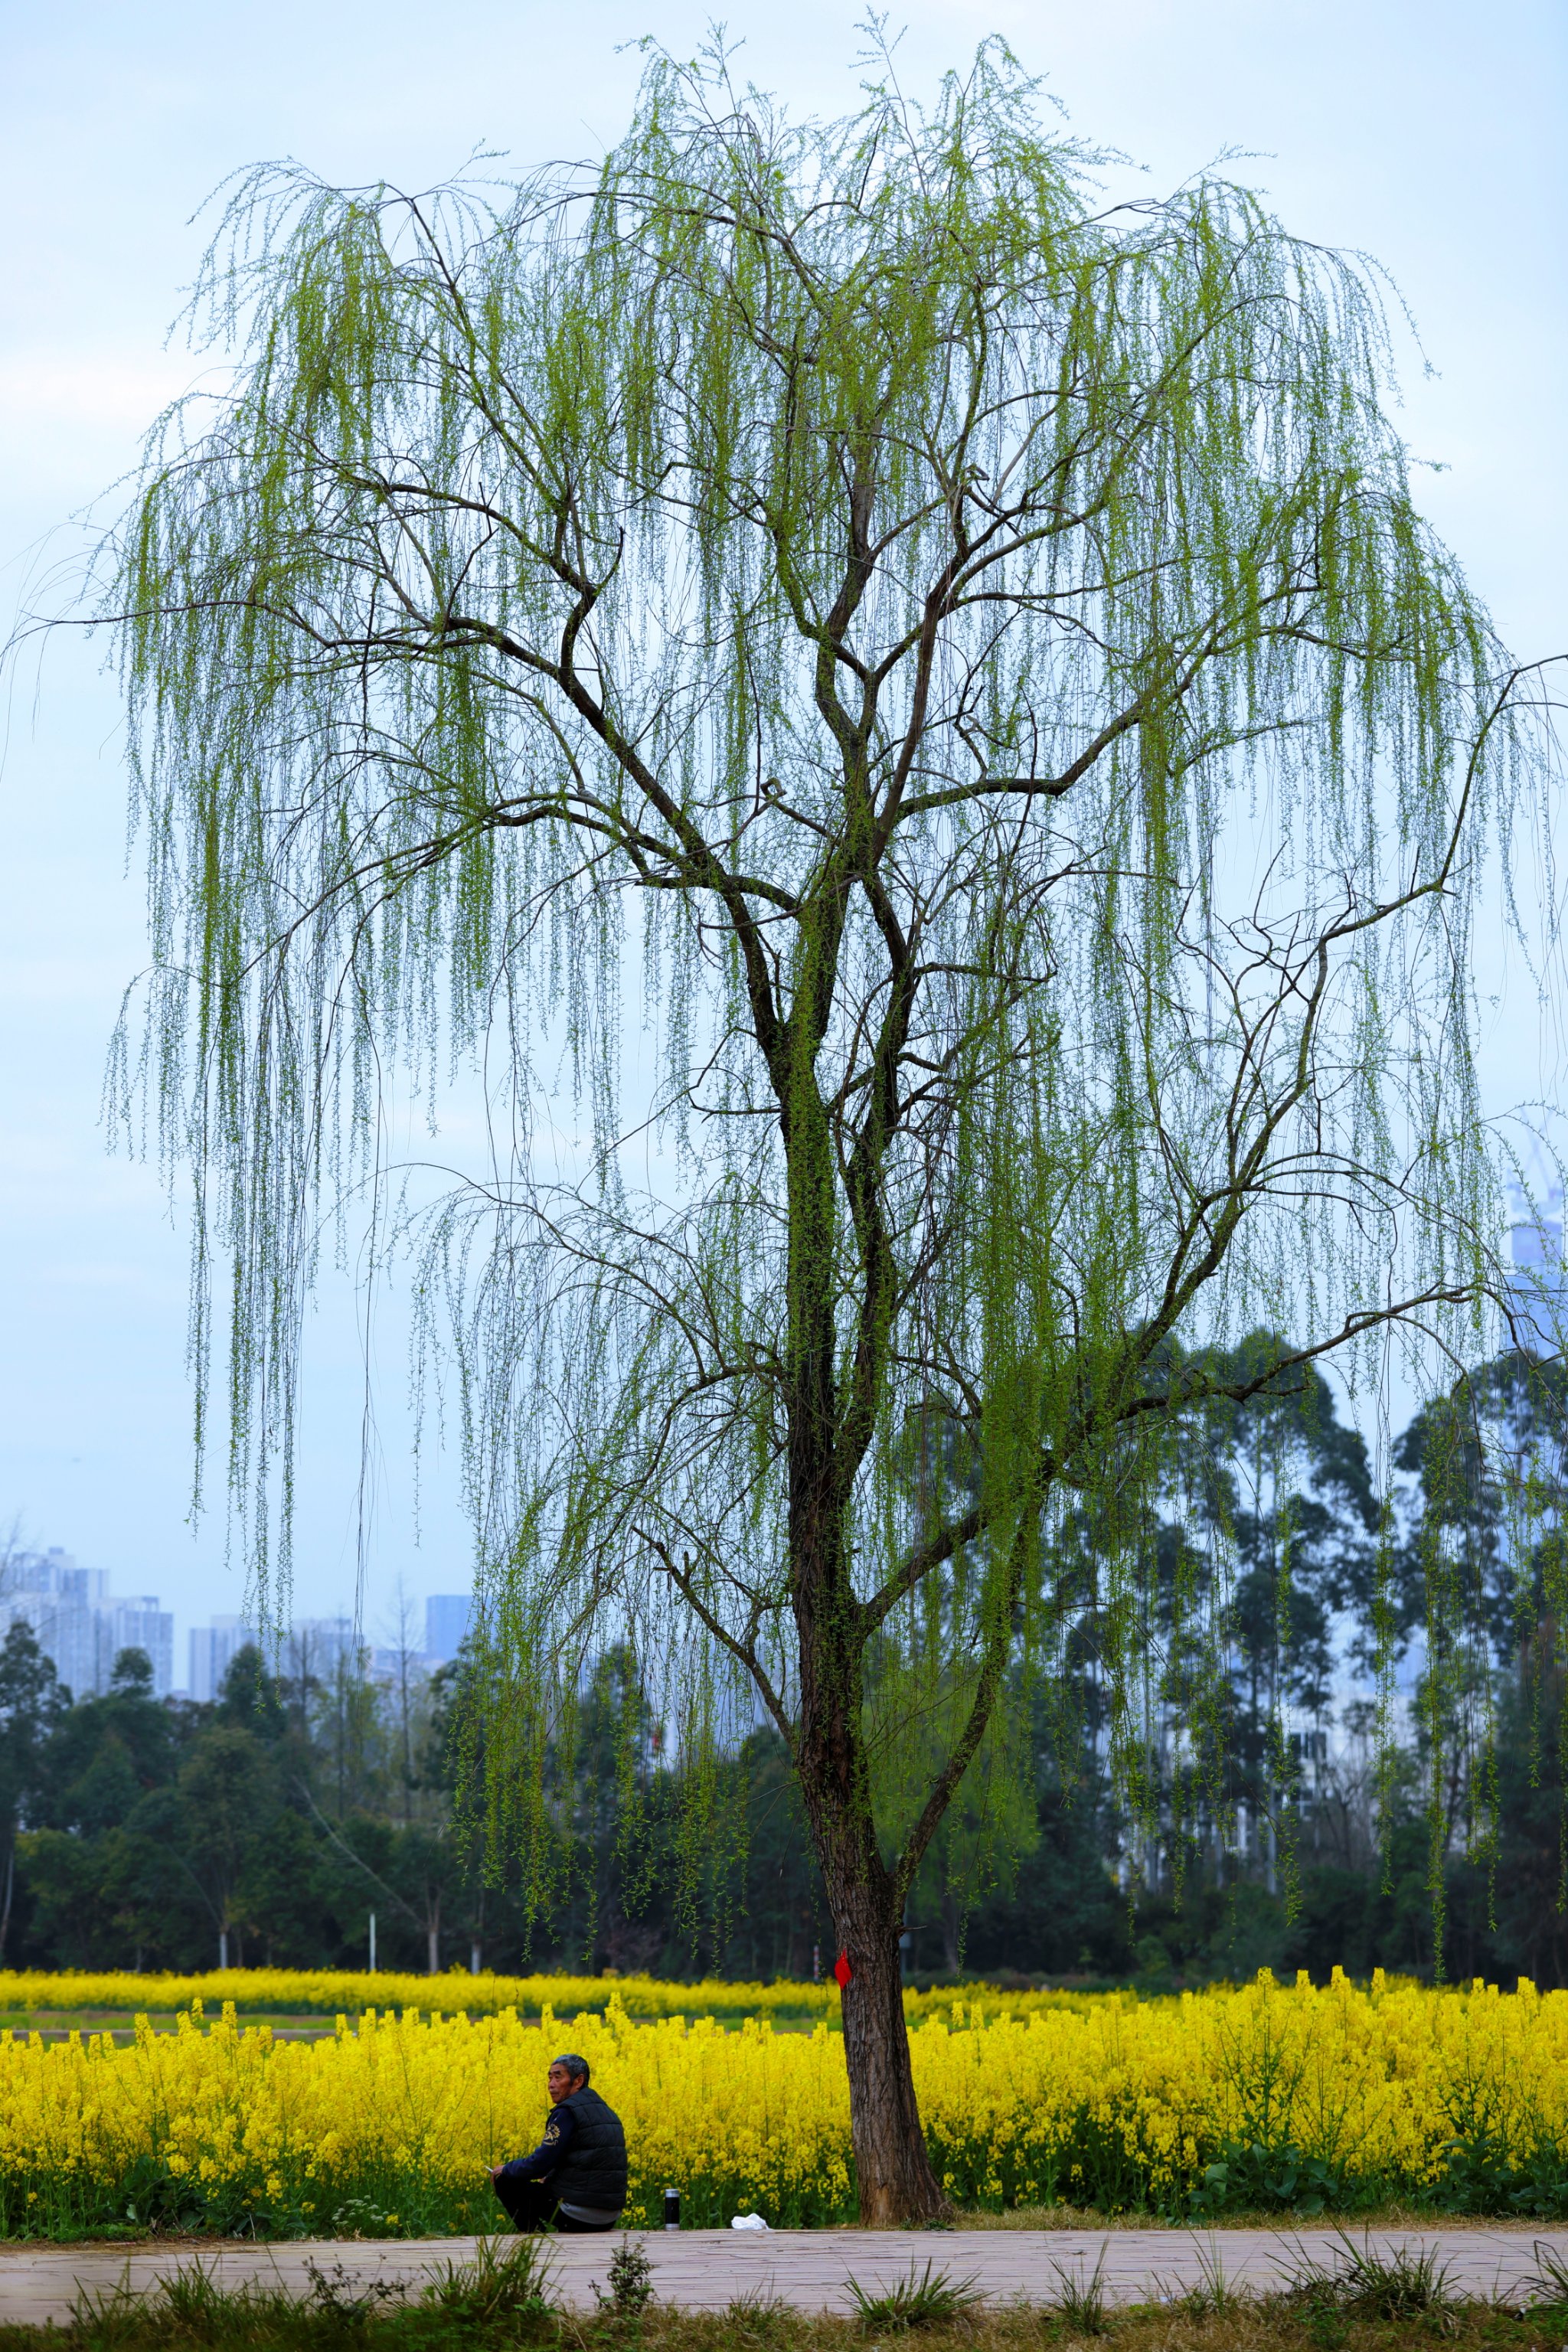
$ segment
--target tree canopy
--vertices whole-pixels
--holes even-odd
[[[1152,1641],[1187,1657],[1206,1736],[1223,1583],[1161,1567],[1161,1498],[1188,1474],[1194,1414],[1309,1389],[1316,1360],[1412,1329],[1450,1348],[1475,1337],[1495,1275],[1496,1187],[1476,1084],[1470,932],[1485,866],[1537,764],[1512,667],[1462,574],[1413,504],[1376,277],[1286,233],[1250,191],[1208,175],[1163,199],[1113,205],[1004,46],[991,42],[921,110],[887,77],[843,122],[796,124],[712,57],[689,68],[653,49],[634,123],[602,164],[410,196],[266,166],[237,182],[195,298],[196,328],[240,354],[231,389],[163,419],[105,585],[122,650],[156,948],[145,1055],[167,1152],[196,1185],[195,1358],[207,1362],[213,1257],[228,1261],[232,1474],[263,1566],[274,1505],[286,1538],[301,1321],[325,1203],[372,1189],[377,1238],[411,1242],[424,1337],[454,1370],[487,1609],[490,1702],[482,1750],[494,1822],[549,1868],[544,1759],[607,1623],[635,1651],[683,1757],[712,1752],[761,1712],[790,1753],[853,1979],[844,2007],[862,2199],[872,2218],[934,2210],[903,2053],[895,1946],[907,1895],[952,1801],[1007,1764],[1034,1699],[1089,1643],[1104,1676],[1115,1778],[1138,1801]],[[381,1110],[388,1070],[433,1101],[466,1058],[483,1072],[484,1147],[446,1187],[390,1168]],[[1302,1337],[1256,1362],[1233,1346],[1259,1324]]]

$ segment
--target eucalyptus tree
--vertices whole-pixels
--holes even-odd
[[[1117,207],[1003,47],[991,44],[921,111],[886,81],[845,121],[797,124],[710,58],[689,68],[653,51],[632,125],[602,163],[409,197],[267,167],[238,182],[196,293],[197,321],[238,361],[226,391],[163,419],[109,563],[102,614],[119,627],[156,950],[142,1052],[167,1153],[196,1189],[195,1353],[205,1360],[212,1268],[231,1262],[230,1469],[263,1560],[270,1508],[286,1512],[302,1311],[326,1202],[396,1184],[377,1113],[385,1072],[435,1097],[468,1055],[483,1065],[488,1143],[446,1188],[401,1192],[426,1338],[455,1379],[485,1591],[483,1757],[494,1829],[549,1869],[546,1771],[594,1647],[629,1642],[658,1694],[703,1842],[701,1762],[765,1718],[788,1748],[846,1963],[843,2019],[860,2211],[879,2222],[941,2210],[912,2091],[897,1950],[906,1894],[965,1776],[1028,1746],[1009,1726],[1072,1642],[1096,1644],[1119,1772],[1135,1778],[1152,1501],[1183,1411],[1408,1323],[1465,1316],[1486,1286],[1490,1189],[1472,1063],[1468,944],[1485,847],[1532,756],[1485,612],[1412,506],[1375,278],[1286,234],[1250,193],[1215,178]],[[1282,1362],[1221,1380],[1204,1354],[1261,1321],[1299,1333]],[[1051,1531],[1069,1502],[1098,1528],[1093,1578],[1058,1593]],[[541,1122],[553,1094],[580,1105],[580,1142]]]
[[[1184,1553],[1196,1556],[1198,1583],[1206,1588],[1219,1561],[1226,1650],[1223,1687],[1212,1696],[1224,1715],[1209,1742],[1210,1785],[1196,1791],[1223,1854],[1234,1825],[1245,1853],[1256,1826],[1270,1861],[1283,1850],[1288,1896],[1294,1891],[1294,1811],[1304,1791],[1299,1754],[1286,1735],[1285,1708],[1322,1732],[1331,1700],[1343,1613],[1362,1596],[1373,1618],[1397,1570],[1392,1558],[1378,1559],[1379,1505],[1365,1439],[1340,1420],[1333,1390],[1318,1367],[1308,1365],[1258,1385],[1243,1404],[1219,1398],[1190,1415],[1171,1541],[1173,1602]],[[1225,1387],[1244,1386],[1290,1351],[1279,1334],[1254,1332],[1230,1351],[1218,1351],[1202,1367]],[[1378,1664],[1375,1634],[1365,1664],[1374,1676]],[[1179,1710],[1184,1696],[1178,1677],[1171,1696]]]
[[[1436,1948],[1442,1952],[1447,1868],[1457,1839],[1493,1874],[1503,1853],[1501,1799],[1510,1775],[1499,1734],[1529,1724],[1529,1770],[1538,1777],[1553,1737],[1560,1753],[1568,1713],[1559,1633],[1568,1604],[1564,1563],[1564,1504],[1568,1497],[1568,1364],[1560,1351],[1551,1356],[1514,1348],[1461,1375],[1447,1392],[1428,1397],[1394,1448],[1393,1467],[1415,1475],[1403,1541],[1372,1604],[1381,1608],[1391,1651],[1414,1650],[1420,1665],[1414,1695],[1416,1738],[1427,1779],[1428,1878],[1434,1897]],[[1560,1822],[1557,1904],[1568,1904],[1568,1789],[1556,1782]]]

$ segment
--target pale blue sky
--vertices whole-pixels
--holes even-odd
[[[1437,378],[1423,383],[1408,352],[1408,434],[1418,455],[1446,462],[1425,498],[1519,651],[1534,656],[1568,646],[1563,568],[1568,518],[1562,416],[1568,345],[1563,279],[1568,16],[1545,0],[930,0],[903,11],[902,74],[916,89],[999,29],[1068,106],[1075,129],[1146,163],[1158,190],[1233,146],[1254,151],[1244,170],[1300,234],[1367,249],[1390,268],[1415,314]],[[522,167],[550,154],[594,152],[622,128],[638,65],[617,47],[650,31],[679,51],[696,45],[709,12],[689,5],[474,0],[461,10],[362,0],[27,5],[0,0],[0,156],[5,229],[0,269],[0,599],[7,618],[58,527],[130,465],[140,428],[193,370],[163,339],[202,241],[187,216],[225,174],[252,159],[292,154],[333,179],[423,183],[454,170],[477,142],[509,149]],[[142,961],[140,884],[126,869],[117,706],[91,648],[61,643],[14,682],[0,789],[0,1520],[110,1570],[120,1590],[157,1590],[185,1623],[238,1604],[238,1576],[223,1569],[221,1513],[188,1527],[189,1402],[183,1362],[186,1242],[148,1169],[106,1157],[97,1115],[104,1052],[121,989]],[[313,1612],[353,1601],[361,1386],[355,1320],[342,1288],[325,1297],[310,1354],[296,1606]],[[404,1340],[394,1305],[380,1329],[381,1456],[371,1526],[367,1630],[384,1625],[399,1577],[414,1596],[466,1582],[465,1541],[449,1476],[433,1479],[421,1548],[413,1543],[401,1392]],[[729,10],[750,74],[802,110],[838,112],[854,99],[857,9],[799,0]],[[1517,975],[1504,988],[1488,1045],[1493,1102],[1560,1090],[1555,1050]]]

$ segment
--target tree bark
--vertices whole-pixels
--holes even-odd
[[[841,1951],[847,1956],[852,1975],[842,1994],[843,2028],[860,2221],[864,2226],[892,2227],[946,2218],[952,2206],[930,2163],[916,2099],[903,2003],[900,1934],[890,1879],[879,1862],[869,1884],[864,1869],[847,1876],[829,1867],[828,1892]]]
[[[795,1755],[798,1780],[841,1951],[852,1972],[843,1990],[842,2015],[860,2221],[872,2227],[893,2227],[944,2218],[952,2208],[929,2162],[915,2095],[902,1995],[900,1948],[903,1904],[878,1845],[863,1721],[863,1659],[843,1551],[819,1542],[807,1573],[797,1576],[795,1603],[801,1635],[802,1724]],[[810,1605],[826,1591],[832,1597],[826,1610]]]
[[[866,1628],[856,1599],[847,1525],[849,1496],[868,1441],[869,1426],[849,1437],[837,1377],[835,1156],[813,1066],[825,1023],[825,999],[803,983],[797,999],[795,1056],[775,1072],[789,1178],[789,1455],[791,1580],[800,1661],[800,1726],[795,1761],[840,1946],[853,1970],[841,2005],[860,2221],[887,2228],[941,2218],[951,2209],[927,2157],[912,2080],[899,1958],[902,1906],[878,1844],[863,1717]],[[835,965],[842,905],[826,908],[812,944],[817,977]],[[861,1347],[871,1358],[886,1351],[879,1318],[861,1315]]]

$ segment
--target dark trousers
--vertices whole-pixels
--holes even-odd
[[[552,2181],[503,2177],[494,2180],[495,2192],[514,2226],[521,2231],[538,2231],[551,2226],[563,2234],[599,2234],[615,2229],[615,2222],[591,2223],[558,2212],[559,2190]]]

